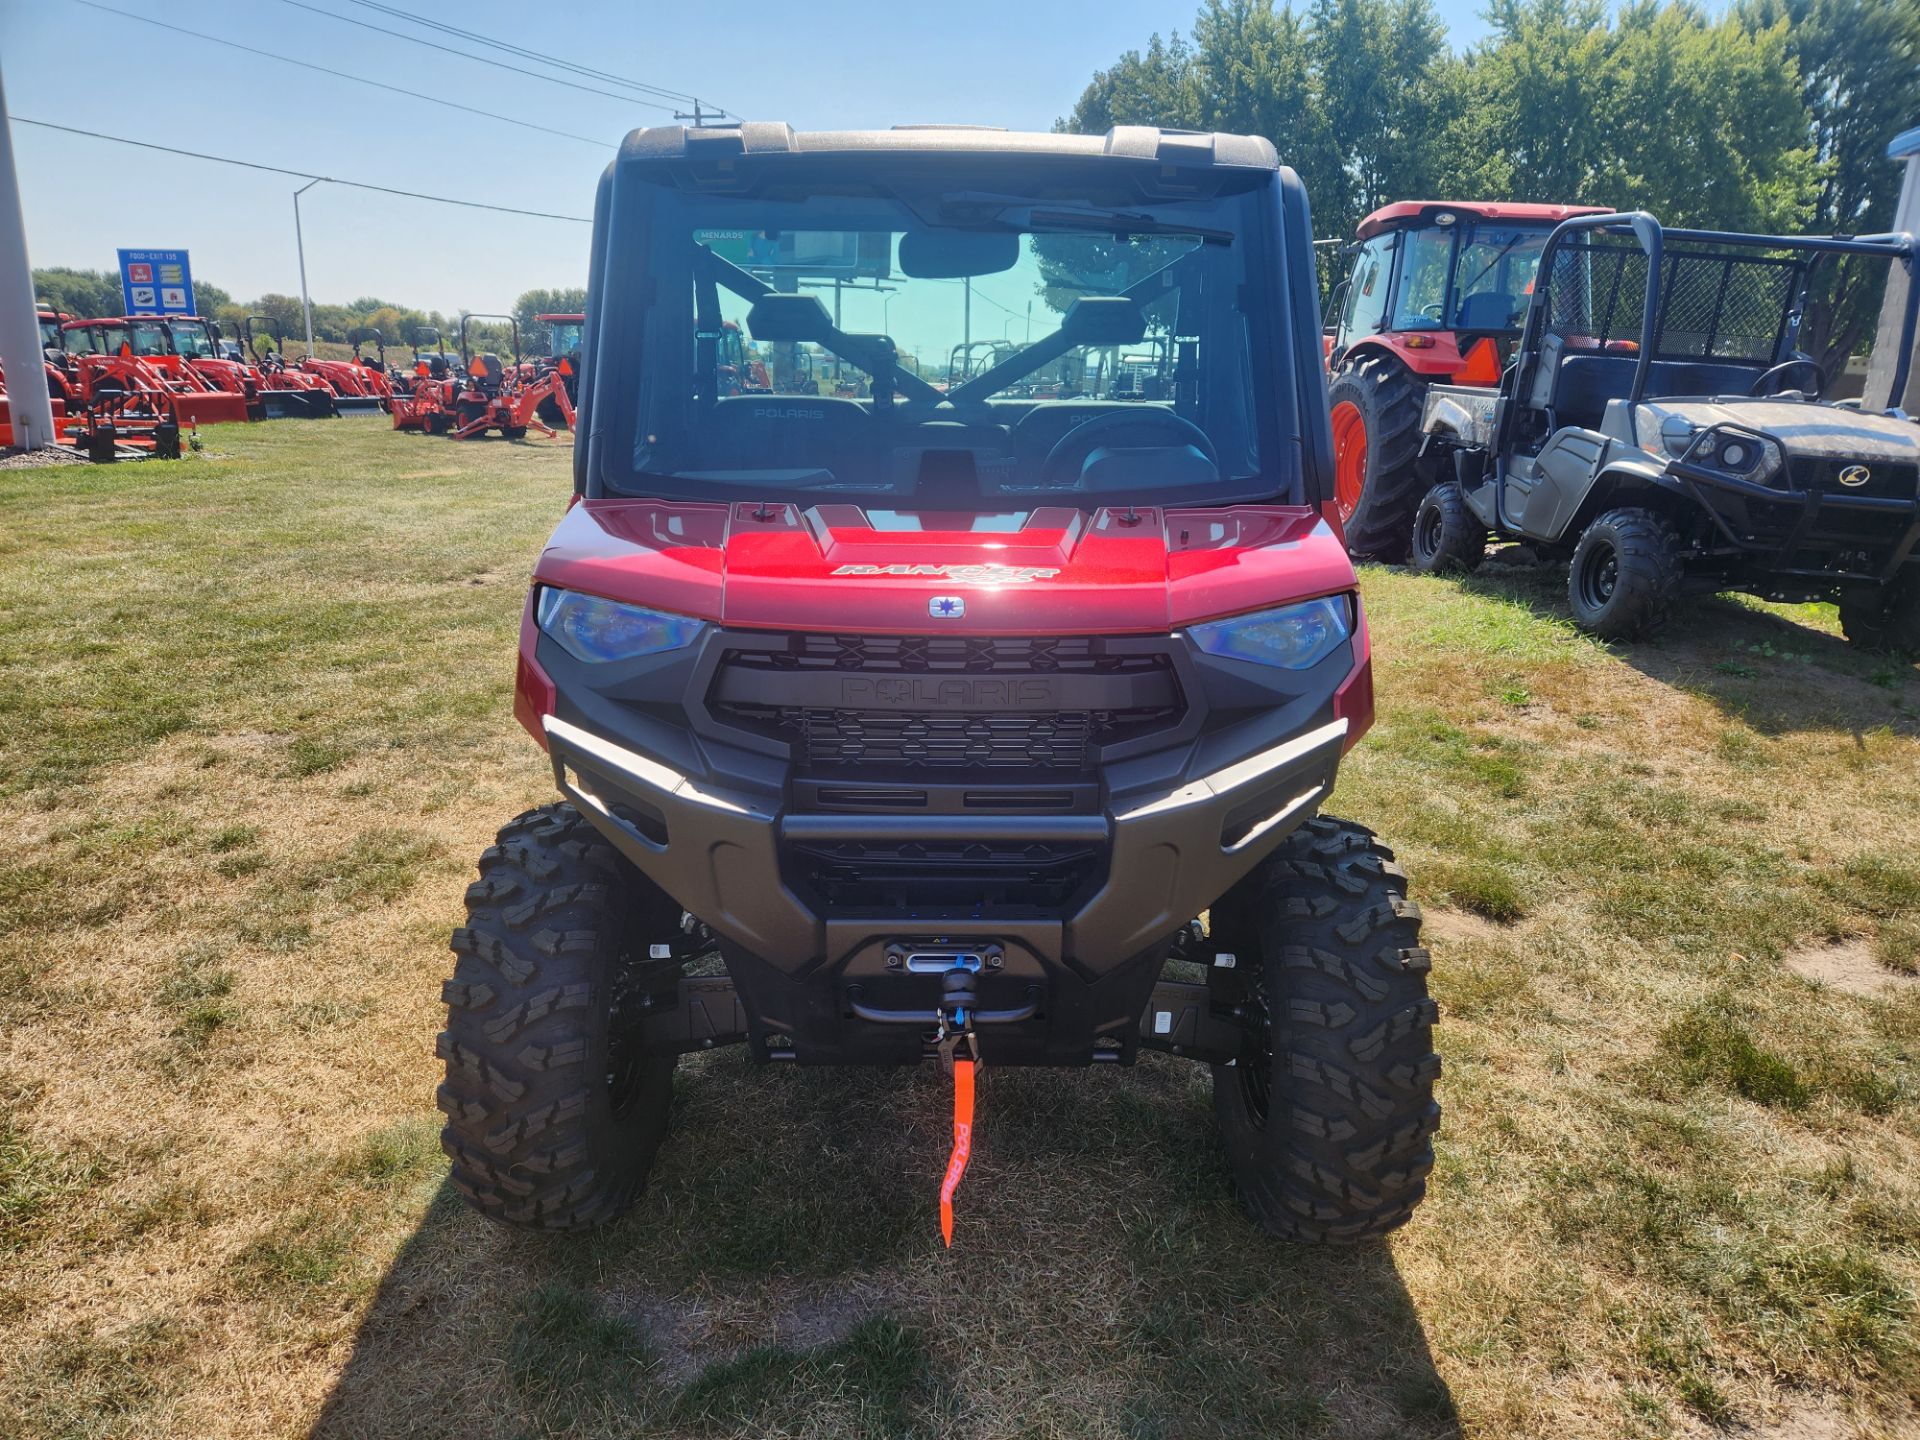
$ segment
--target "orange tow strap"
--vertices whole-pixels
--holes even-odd
[[[954,1222],[952,1200],[968,1163],[973,1120],[974,1098],[974,1061],[956,1058],[952,1064],[955,1085],[954,1102],[953,1146],[940,1194],[940,1213],[942,1231],[947,1248],[951,1248]]]

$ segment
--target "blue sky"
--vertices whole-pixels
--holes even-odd
[[[0,0],[0,56],[12,114],[228,156],[408,189],[578,215],[590,214],[594,181],[621,135],[667,114],[528,80],[268,0],[102,0],[115,8],[605,142],[601,145],[560,138],[224,49],[63,0]],[[817,0],[805,6],[470,0],[421,12],[623,76],[708,96],[735,113],[818,129],[945,121],[1044,129],[1070,107],[1091,73],[1155,32],[1189,28],[1194,4],[1112,0],[1097,5],[974,0],[954,6]],[[34,263],[112,269],[116,247],[187,247],[197,275],[248,298],[266,291],[298,294],[291,193],[300,182],[19,126],[13,132]],[[322,185],[302,199],[309,286],[315,297],[340,302],[367,295],[444,310],[504,311],[524,289],[583,283],[588,227],[470,211]],[[1477,0],[1439,0],[1456,47],[1483,34]],[[337,0],[302,2],[402,31],[413,28]]]

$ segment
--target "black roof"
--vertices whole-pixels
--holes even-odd
[[[744,122],[735,125],[702,127],[664,126],[633,130],[621,147],[621,162],[725,162],[734,157],[883,155],[888,158],[992,156],[1143,162],[1178,170],[1276,170],[1279,162],[1273,145],[1263,137],[1130,126],[1115,127],[1102,136],[1012,131],[980,126],[899,126],[889,130],[800,132],[783,122]]]

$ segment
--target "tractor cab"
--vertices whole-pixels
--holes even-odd
[[[1574,215],[1606,212],[1596,207],[1482,202],[1467,203],[1408,201],[1385,206],[1367,217],[1358,228],[1351,273],[1329,307],[1332,324],[1330,362],[1338,368],[1357,348],[1384,345],[1415,373],[1454,380],[1493,383],[1506,359],[1521,327],[1545,242],[1556,224]],[[1473,354],[1482,338],[1490,342],[1480,356]],[[1477,360],[1475,375],[1461,374]]]
[[[46,352],[64,352],[62,329],[64,324],[72,321],[74,316],[42,307],[36,309],[42,350]]]
[[[1351,554],[1394,563],[1405,558],[1413,511],[1427,487],[1415,464],[1424,391],[1432,383],[1494,385],[1506,368],[1529,303],[1542,252],[1555,225],[1574,216],[1608,213],[1594,207],[1494,202],[1405,201],[1375,210],[1358,226],[1351,270],[1325,308],[1332,322],[1325,338],[1335,459],[1336,503]]]
[[[170,316],[166,322],[174,352],[188,360],[221,359],[219,327],[204,319],[194,316]]]
[[[91,353],[125,357],[154,358],[176,354],[168,322],[157,317],[125,317],[71,322],[62,327],[62,348],[69,354]]]

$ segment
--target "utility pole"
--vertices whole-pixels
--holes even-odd
[[[323,181],[317,178],[294,192],[293,199],[296,221],[296,236],[307,354],[312,355],[314,347],[313,328],[310,302],[308,296],[307,281],[304,263],[304,248],[299,201],[301,195]]]
[[[3,83],[0,83],[0,364],[14,380],[8,395],[14,446],[23,449],[45,449],[56,441],[51,400],[45,378],[33,281],[27,247]]]
[[[963,318],[963,342],[968,348],[962,353],[968,355],[970,364],[971,328],[971,277],[966,277],[965,282],[965,294]]]

